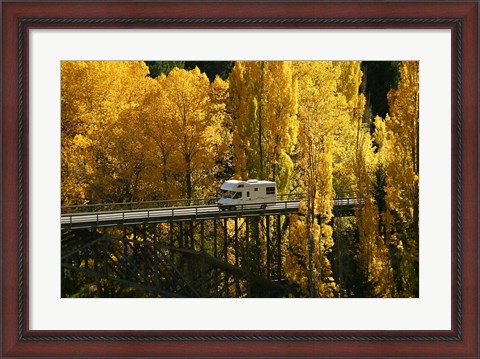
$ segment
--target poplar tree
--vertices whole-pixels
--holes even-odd
[[[229,108],[232,118],[235,176],[242,179],[254,178],[276,180],[279,192],[288,192],[291,187],[290,181],[293,169],[293,163],[291,157],[297,142],[298,133],[296,87],[292,71],[292,63],[288,61],[275,62],[257,61],[237,61],[229,77],[230,85],[230,95]]]
[[[335,195],[333,185],[333,156],[339,130],[348,124],[349,119],[345,97],[338,92],[337,84],[341,70],[340,67],[335,67],[332,62],[324,61],[320,62],[303,62],[295,63],[295,75],[298,82],[298,95],[299,141],[296,172],[298,176],[298,181],[306,197],[305,204],[302,208],[305,216],[292,216],[290,224],[290,235],[288,241],[288,247],[292,255],[291,259],[286,260],[285,269],[287,276],[294,282],[301,278],[308,278],[308,289],[301,285],[304,295],[327,297],[336,295],[339,289],[332,276],[332,271],[329,256],[333,246],[332,227],[330,223],[333,216],[333,202]]]
[[[380,230],[381,222],[379,210],[373,196],[373,178],[378,165],[378,157],[372,146],[372,140],[367,129],[360,135],[355,166],[358,188],[358,194],[357,198],[361,203],[356,209],[355,213],[356,217],[359,238],[358,253],[359,266],[369,286],[369,291],[368,295],[372,297],[394,297],[397,295],[393,277],[393,270],[388,245],[383,232]]]
[[[382,219],[391,254],[397,291],[400,297],[418,297],[418,268],[419,230],[418,226],[419,174],[418,160],[419,80],[419,63],[415,61],[403,61],[400,67],[400,81],[397,89],[390,90],[388,97],[390,113],[385,118],[384,122],[376,120],[376,142],[381,145],[380,155],[384,164],[386,180],[385,193],[386,207],[382,214]]]

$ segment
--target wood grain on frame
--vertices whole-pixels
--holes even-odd
[[[142,4],[132,2],[98,3],[59,1],[52,3],[14,1],[2,3],[2,154],[2,283],[2,355],[7,356],[206,356],[417,356],[478,357],[478,351],[478,119],[478,1],[428,3],[419,1],[408,3],[356,2],[315,2],[295,3],[291,2],[237,3],[178,2],[166,3],[146,2]],[[238,331],[122,332],[98,331],[93,332],[31,331],[28,325],[28,139],[28,28],[136,28],[154,28],[231,28],[300,28],[446,28],[452,30],[452,281],[452,331],[421,331],[399,332],[337,331],[333,332],[295,331],[242,332]]]

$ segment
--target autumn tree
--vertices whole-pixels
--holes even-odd
[[[237,61],[229,78],[230,84],[230,95],[229,108],[232,118],[235,174],[237,178],[245,179],[252,178],[276,180],[279,192],[288,192],[291,187],[290,181],[293,169],[293,162],[291,158],[297,141],[298,132],[296,86],[292,70],[292,63],[288,61],[252,61],[248,62]]]
[[[419,234],[418,221],[419,191],[418,182],[419,178],[418,155],[418,133],[419,63],[415,61],[403,61],[400,67],[400,81],[397,89],[391,89],[388,95],[389,113],[383,122],[380,118],[376,120],[376,141],[381,148],[379,153],[385,172],[385,199],[386,207],[382,214],[382,219],[386,238],[389,243],[398,295],[402,297],[418,297],[418,246]]]
[[[117,141],[124,130],[122,123],[132,124],[143,97],[144,79],[149,70],[143,62],[75,61],[65,61],[61,63],[62,89],[61,107],[62,125],[62,204],[76,204],[88,202],[114,202],[132,194],[141,164],[132,160],[132,152],[125,147],[126,143],[135,151],[135,144],[127,142],[121,144]],[[138,155],[137,160],[142,162],[142,158]]]
[[[149,139],[153,149],[149,155],[160,175],[157,181],[162,192],[162,198],[191,198],[197,196],[204,196],[215,191],[218,184],[213,179],[220,170],[217,162],[223,160],[229,141],[229,134],[225,129],[224,123],[225,117],[225,98],[228,92],[228,84],[219,78],[210,83],[206,75],[200,72],[198,68],[190,71],[175,68],[167,76],[163,75],[154,80],[153,88],[150,92],[143,114],[145,123],[144,128],[145,134]]]
[[[335,64],[341,69],[337,87],[345,97],[350,120],[343,129],[336,144],[336,152],[334,177],[337,196],[342,197],[342,191],[347,191],[346,196],[355,197],[360,202],[355,211],[355,216],[352,220],[357,228],[358,235],[357,254],[358,266],[367,286],[361,295],[389,297],[395,295],[391,263],[387,245],[384,236],[379,231],[379,210],[374,196],[375,176],[378,166],[378,160],[372,139],[370,135],[371,119],[364,116],[366,98],[361,85],[367,81],[363,76],[362,67],[360,61],[342,61]],[[337,223],[336,230],[343,230]],[[341,221],[339,225],[344,225],[346,221]]]
[[[318,296],[327,297],[336,295],[339,289],[332,276],[331,264],[329,258],[333,246],[332,227],[330,222],[333,217],[333,203],[335,195],[333,185],[333,173],[335,148],[339,134],[349,123],[349,112],[345,96],[339,91],[338,84],[342,67],[336,66],[331,62],[303,62],[295,63],[295,76],[298,82],[298,96],[299,140],[296,171],[300,185],[306,198],[303,216],[292,218],[290,227],[289,250],[295,255],[302,253],[301,257],[305,257],[304,261],[286,260],[286,273],[294,282],[296,278],[308,278],[308,293],[312,296]]]
[[[339,125],[335,132],[336,134],[336,144],[334,150],[334,187],[338,196],[349,196],[357,189],[357,185],[354,164],[357,159],[359,150],[361,146],[360,142],[366,126],[370,125],[363,122],[363,117],[366,101],[365,95],[360,90],[360,86],[362,82],[363,74],[360,61],[339,61],[334,63],[339,72],[339,76],[337,82],[337,90],[339,94],[344,96],[346,104],[344,105],[343,110],[347,115],[349,120]]]
[[[167,115],[167,108],[168,104],[165,92],[162,87],[167,76],[160,76],[148,83],[148,88],[146,93],[145,104],[141,110],[142,124],[139,128],[142,132],[145,139],[144,146],[148,149],[144,154],[151,167],[151,176],[148,181],[151,187],[150,191],[156,198],[163,199],[171,199],[180,198],[180,186],[172,185],[177,180],[174,178],[175,168],[175,162],[173,159],[176,149],[176,145],[171,130],[170,120]]]
[[[359,140],[359,144],[355,166],[358,188],[358,194],[357,198],[361,201],[361,205],[356,208],[356,218],[359,238],[358,253],[359,266],[366,281],[369,285],[369,291],[368,295],[372,297],[392,297],[396,296],[396,290],[394,282],[392,265],[388,245],[384,233],[380,230],[381,224],[380,212],[373,195],[374,178],[376,170],[378,166],[378,157],[372,144],[372,140],[367,127],[361,134]]]

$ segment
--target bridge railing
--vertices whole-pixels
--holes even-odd
[[[86,213],[139,210],[157,208],[184,207],[196,207],[212,205],[216,205],[219,198],[217,197],[209,197],[205,198],[182,199],[172,200],[160,200],[154,201],[132,202],[107,203],[103,204],[91,204],[68,206],[63,206],[61,209],[61,214]],[[340,192],[335,197],[335,201],[339,201],[338,204],[344,204],[346,199],[351,204],[355,204],[359,194],[355,192]],[[305,195],[300,193],[295,193],[293,194],[277,194],[277,202],[299,201],[305,199]]]
[[[154,201],[132,202],[107,203],[103,204],[91,204],[68,206],[64,206],[60,209],[62,214],[79,213],[104,212],[115,211],[125,211],[130,210],[158,208],[181,207],[194,207],[211,205],[215,205],[219,199],[219,197],[208,197],[206,198],[180,199],[176,200],[160,200]],[[281,202],[284,201],[300,200],[304,198],[303,194],[277,194],[277,201]]]
[[[114,211],[124,211],[141,209],[158,208],[179,207],[202,206],[216,204],[218,197],[209,197],[207,198],[197,198],[189,199],[167,200],[147,201],[137,202],[123,202],[99,204],[91,204],[68,206],[62,206],[61,211],[62,214],[75,213],[103,212]]]
[[[305,197],[305,195],[301,193],[290,193],[288,194],[277,194],[277,201],[281,201],[280,202],[284,201],[288,201],[303,200]]]

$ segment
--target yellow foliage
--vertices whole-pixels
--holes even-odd
[[[235,176],[244,180],[252,178],[276,180],[279,192],[288,193],[291,188],[290,178],[292,174],[292,164],[291,155],[294,151],[298,135],[296,84],[293,77],[292,63],[288,61],[237,61],[229,78],[230,86],[229,108],[232,116]]]
[[[139,100],[142,96],[143,85],[142,81],[148,72],[146,65],[142,62],[72,61],[62,61],[61,66],[61,118],[62,140],[62,205],[77,204],[85,202],[95,202],[101,193],[112,190],[108,182],[103,176],[112,173],[111,163],[105,163],[116,156],[107,153],[113,143],[110,134],[114,132],[118,122],[126,111],[132,111],[139,106]],[[116,176],[120,174],[115,171]]]
[[[395,255],[396,261],[400,263],[399,269],[401,281],[401,289],[399,295],[403,297],[411,297],[418,296],[418,273],[416,268],[418,264],[418,237],[419,233],[418,222],[419,190],[418,183],[419,179],[418,156],[418,132],[419,110],[418,106],[419,92],[419,70],[417,61],[403,61],[400,70],[401,78],[397,89],[391,90],[388,94],[390,113],[383,122],[379,117],[375,119],[375,132],[376,140],[380,147],[379,156],[385,170],[386,180],[385,193],[386,210],[382,213],[382,217],[387,235],[386,239],[391,246],[396,249]]]
[[[132,201],[200,196],[205,196],[217,190],[219,183],[213,180],[215,173],[223,170],[216,166],[227,154],[230,132],[225,128],[226,114],[225,106],[229,83],[218,78],[211,84],[206,76],[197,69],[190,71],[173,69],[168,76],[161,76],[154,80],[146,76],[149,70],[143,62],[65,61],[61,65],[62,75],[62,204],[69,204]]]
[[[334,246],[333,229],[330,222],[333,217],[334,191],[334,176],[335,166],[339,173],[343,170],[342,178],[350,178],[343,182],[349,186],[353,186],[354,171],[350,168],[355,156],[355,139],[357,119],[361,118],[365,104],[364,96],[358,96],[358,88],[361,78],[359,63],[335,63],[324,61],[320,62],[295,62],[293,66],[296,86],[298,90],[298,121],[299,125],[298,152],[296,164],[296,179],[306,196],[306,201],[302,208],[303,217],[292,217],[289,230],[289,244],[292,258],[286,260],[285,272],[291,281],[300,285],[303,295],[330,297],[337,296],[341,289],[333,280],[331,266],[328,256]]]

